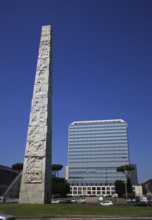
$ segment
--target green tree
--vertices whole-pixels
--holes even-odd
[[[118,166],[116,170],[119,172],[121,172],[125,175],[127,183],[127,193],[132,193],[133,192],[132,189],[132,185],[130,177],[130,171],[134,170],[135,168],[135,166],[131,164],[127,165],[129,164],[125,165],[119,167]]]
[[[58,195],[62,197],[65,197],[70,191],[70,187],[66,180],[63,178],[53,178],[52,181],[52,194],[54,195]]]
[[[60,177],[59,179],[59,171],[64,167],[60,164],[52,164],[52,193],[53,195],[57,195],[63,197],[67,195],[70,191],[70,187],[66,180],[64,179],[66,178],[62,178]]]
[[[23,163],[15,163],[17,164],[13,164],[12,167],[13,170],[18,170],[16,171],[21,172],[23,169]]]
[[[59,171],[62,170],[63,166],[64,165],[58,164],[52,164],[52,178],[58,178],[59,176]]]
[[[123,181],[121,180],[116,180],[115,183],[115,191],[118,195],[119,197],[123,197],[123,196],[125,193],[125,185]]]
[[[135,168],[135,166],[131,164],[127,165],[129,164],[125,165],[124,165],[117,167],[116,171],[117,170],[119,172],[121,172],[125,175],[126,179],[130,178],[130,171],[134,170]]]

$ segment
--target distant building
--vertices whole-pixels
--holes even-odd
[[[133,186],[133,192],[135,192],[135,195],[138,196],[142,196],[143,194],[143,190],[142,185],[137,185]]]
[[[138,185],[138,179],[137,172],[137,168],[136,164],[131,164],[134,165],[135,169],[131,171],[130,172],[130,176],[132,184],[133,185]]]
[[[152,195],[152,179],[149,180],[142,184],[143,188],[143,190],[144,194],[151,195]]]
[[[7,189],[8,187],[18,175],[18,172],[14,170],[13,170],[9,167],[1,165],[0,166],[0,196],[4,196],[3,195]]]
[[[65,179],[68,180],[68,166],[66,166],[65,175]]]
[[[130,164],[129,154],[128,133],[128,126],[126,122],[120,118],[116,120],[107,120],[85,121],[78,121],[74,122],[69,125],[68,144],[68,181],[71,187],[71,194],[114,194],[115,192],[114,185],[116,180],[126,181],[124,174],[116,171],[116,168],[123,165]]]

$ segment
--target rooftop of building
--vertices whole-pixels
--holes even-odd
[[[11,167],[5,166],[0,164],[0,170],[5,170],[17,173],[19,172],[17,170],[13,170]]]
[[[83,121],[76,121],[71,123],[71,125],[86,124],[94,124],[101,123],[99,124],[103,123],[101,124],[115,123],[126,123],[124,120],[120,119],[113,119],[109,120],[97,120]]]

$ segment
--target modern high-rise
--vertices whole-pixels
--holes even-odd
[[[129,155],[128,132],[128,128],[127,124],[124,120],[120,119],[114,120],[107,120],[85,121],[78,121],[74,122],[69,125],[68,148],[68,180],[71,186],[114,186],[115,180],[126,180],[123,174],[116,171],[116,168],[120,166],[125,165],[130,163]]]

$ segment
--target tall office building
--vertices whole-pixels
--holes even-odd
[[[108,120],[86,121],[78,121],[71,123],[69,127],[68,148],[68,180],[71,186],[114,186],[115,180],[126,180],[123,174],[116,171],[116,167],[130,163],[129,157],[128,134],[128,128],[127,123],[123,120],[119,119],[117,120]]]

